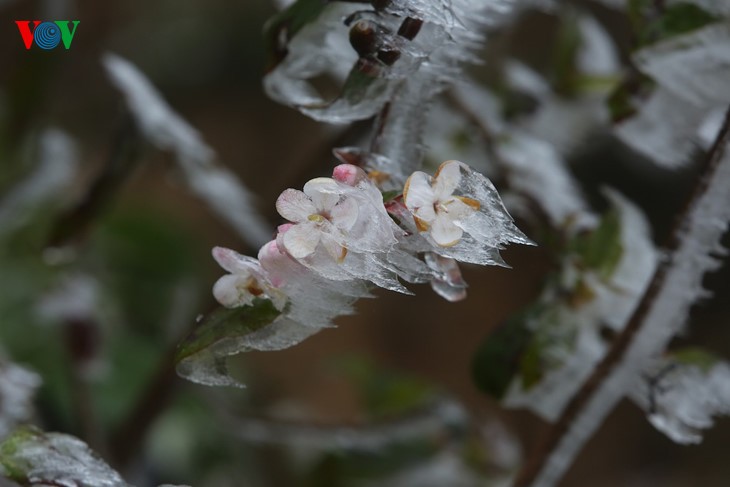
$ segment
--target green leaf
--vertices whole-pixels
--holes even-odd
[[[343,361],[338,360],[337,365],[358,389],[367,411],[372,419],[381,419],[401,415],[423,406],[437,394],[435,388],[421,380],[379,367],[366,358],[350,357]]]
[[[533,333],[527,326],[529,319],[534,315],[534,311],[527,310],[510,318],[496,329],[479,347],[473,359],[472,366],[472,372],[475,383],[483,391],[497,399],[503,398],[513,378],[522,367],[523,354],[529,345]]]
[[[720,18],[691,3],[678,3],[659,9],[656,2],[649,0],[630,0],[628,12],[636,34],[639,46],[644,46],[699,29],[713,22],[721,20]]]
[[[383,203],[386,203],[396,198],[403,193],[401,192],[403,191],[395,190],[392,190],[388,191],[383,191],[382,193]]]
[[[261,330],[278,318],[281,313],[270,300],[257,298],[252,305],[229,309],[220,307],[204,318],[193,332],[179,345],[175,358],[178,374],[191,381],[209,385],[241,385],[229,376],[225,360],[228,356],[252,349],[247,344],[246,338]]]
[[[588,233],[577,236],[572,243],[572,250],[581,258],[583,266],[597,272],[602,278],[609,278],[615,270],[623,254],[623,246],[621,240],[621,220],[618,211],[611,209],[604,214],[598,227]]]
[[[687,347],[672,351],[668,356],[680,364],[687,365],[692,365],[697,367],[705,373],[706,373],[721,361],[720,357],[706,350],[699,347]]]

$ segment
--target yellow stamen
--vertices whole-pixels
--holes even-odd
[[[385,182],[390,179],[390,174],[381,171],[373,170],[368,173],[369,179],[377,184],[381,184]]]
[[[414,215],[414,220],[416,224],[416,226],[419,231],[420,232],[424,232],[429,230],[430,226],[427,222],[420,218]]]
[[[324,221],[325,221],[325,219],[322,215],[318,214],[311,214],[308,216],[308,220],[316,223],[320,223]]]
[[[466,197],[458,196],[455,197],[457,198],[470,207],[475,210],[479,210],[481,206],[480,202],[474,199]]]

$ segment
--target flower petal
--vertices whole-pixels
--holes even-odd
[[[213,288],[213,294],[217,301],[222,305],[229,308],[247,305],[253,301],[254,297],[247,289],[253,281],[250,276],[245,276],[233,274],[229,274],[221,277],[215,284]]]
[[[443,247],[449,247],[457,244],[463,235],[463,230],[457,226],[455,224],[448,214],[439,214],[433,223],[430,233],[434,241],[439,245]]]
[[[281,193],[276,202],[276,208],[279,214],[287,220],[298,223],[306,220],[309,215],[317,212],[315,205],[309,197],[301,191],[293,189],[287,189]]]
[[[292,226],[286,233],[282,234],[282,241],[286,251],[295,259],[302,259],[314,253],[320,240],[321,236],[320,231],[315,224],[307,223],[302,223]]]
[[[323,238],[322,241],[323,245],[331,257],[338,263],[342,263],[344,260],[348,252],[347,248],[341,245],[335,240],[331,238]]]
[[[330,178],[320,177],[311,180],[306,183],[303,188],[304,193],[310,198],[319,212],[324,212],[329,211],[339,202],[342,190],[336,181]]]
[[[479,202],[470,198],[456,197],[444,203],[448,217],[453,221],[460,221],[465,219],[474,213],[479,207]]]
[[[359,210],[357,202],[354,198],[346,198],[333,207],[330,213],[332,225],[341,230],[349,230],[356,224],[359,214]]]
[[[258,263],[251,257],[242,255],[235,251],[227,248],[219,247],[214,247],[212,250],[212,254],[217,263],[225,270],[234,274],[243,274],[245,275],[258,274]]]
[[[403,199],[404,203],[409,210],[413,211],[426,206],[431,206],[437,201],[431,185],[431,178],[427,174],[420,171],[415,171],[408,179],[405,184],[403,194]]]
[[[438,200],[444,200],[449,198],[460,183],[461,177],[461,162],[454,160],[443,162],[434,176],[433,192]]]

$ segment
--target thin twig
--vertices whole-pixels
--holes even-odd
[[[87,192],[77,205],[73,207],[59,218],[51,232],[48,242],[48,246],[57,247],[68,243],[72,240],[81,238],[87,231],[91,224],[108,205],[134,169],[139,150],[139,137],[137,129],[130,114],[125,112],[123,120],[114,136],[107,161],[101,172],[92,183]]]
[[[663,261],[658,267],[642,298],[625,327],[612,344],[608,352],[594,370],[592,374],[568,403],[557,422],[553,424],[526,463],[514,482],[513,487],[527,487],[533,484],[547,465],[558,446],[587,406],[593,399],[600,386],[623,360],[636,335],[640,331],[658,296],[664,287],[667,276],[675,263],[675,259],[670,258]],[[699,180],[678,219],[666,249],[672,254],[678,249],[688,225],[689,216],[696,202],[703,196],[714,176],[730,140],[730,109],[728,109],[723,124],[711,149],[704,161]]]

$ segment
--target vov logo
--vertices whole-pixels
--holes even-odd
[[[77,27],[80,22],[79,20],[68,21],[60,20],[56,21],[24,20],[15,20],[26,49],[30,51],[33,41],[40,49],[49,50],[56,48],[62,41],[66,50],[70,49]]]

